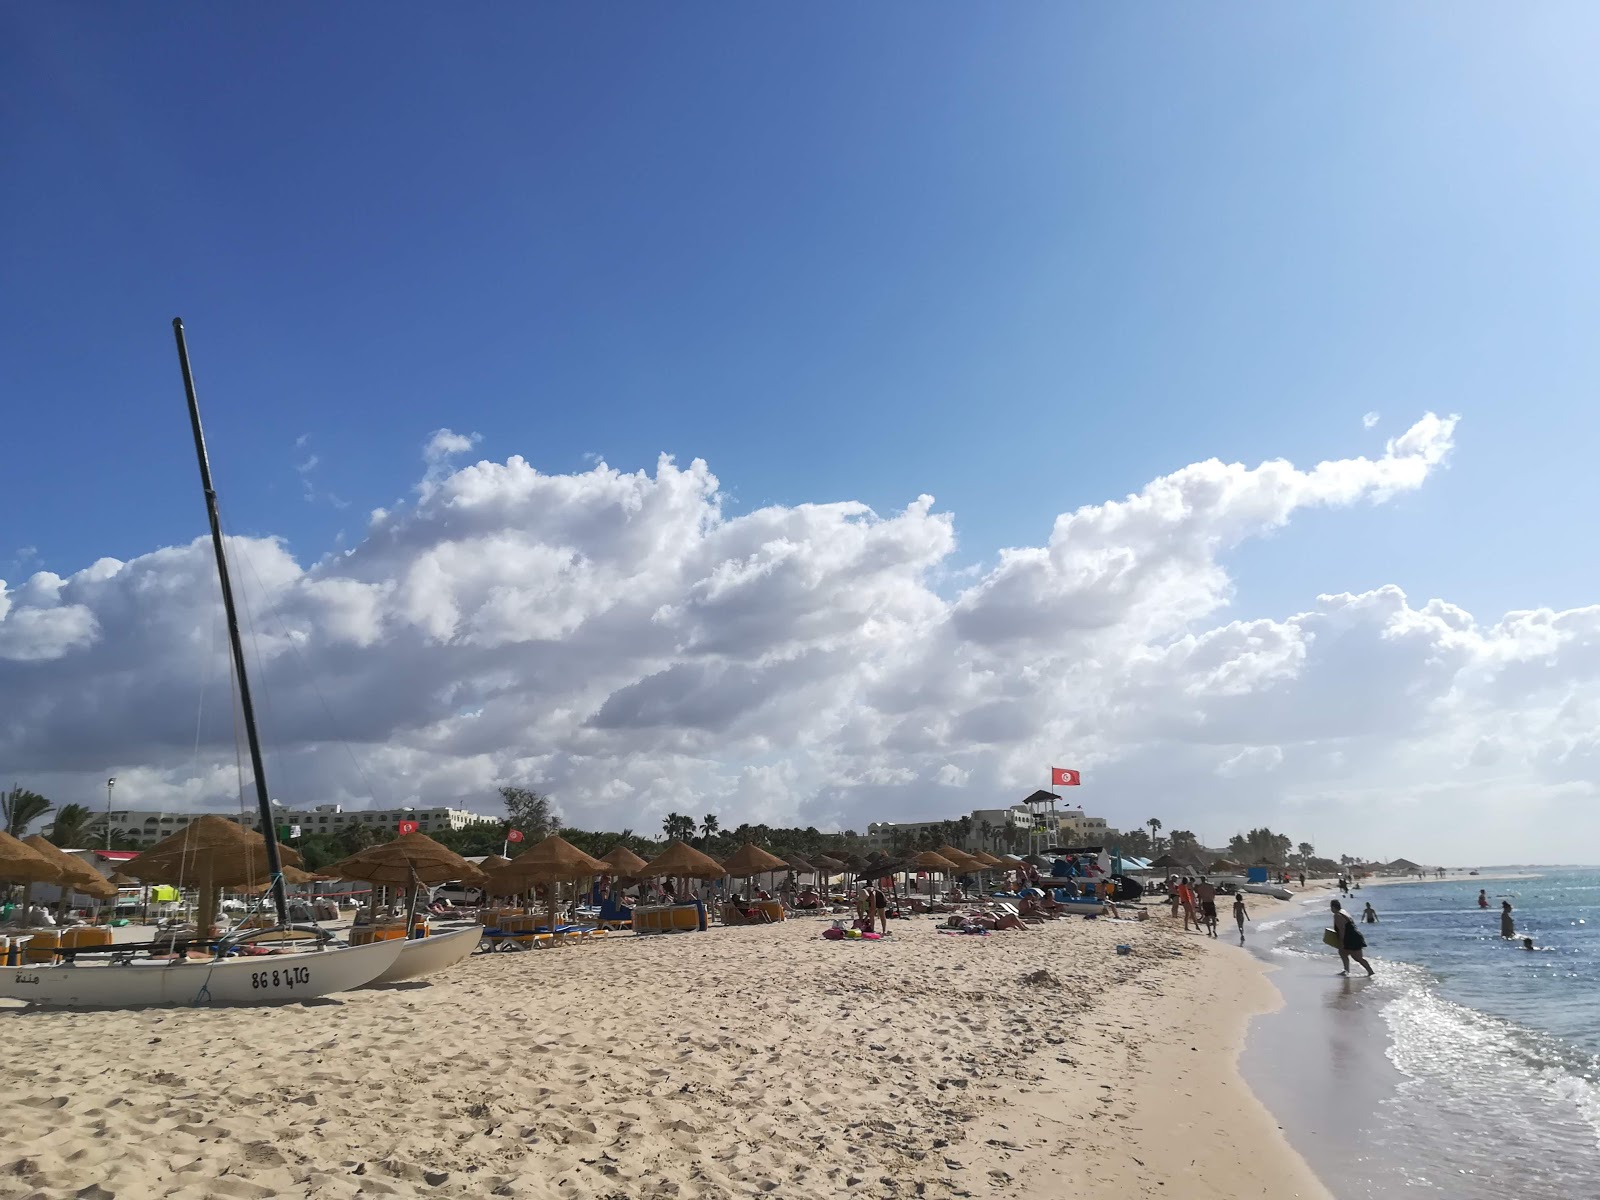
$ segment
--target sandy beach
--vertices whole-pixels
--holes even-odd
[[[891,1196],[970,1197],[1134,1196],[1323,1197],[1327,1195],[1238,1076],[1237,1059],[1249,1017],[1277,1003],[1263,967],[1229,942],[1181,933],[1160,908],[1149,923],[1067,920],[983,938],[940,935],[929,918],[893,923],[894,935],[879,944],[823,941],[817,920],[473,958],[441,979],[272,1009],[63,1012],[3,1011],[6,1148],[0,1152],[0,1197],[482,1196],[660,1198]]]

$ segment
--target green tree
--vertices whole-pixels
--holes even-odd
[[[43,796],[15,784],[12,790],[0,797],[0,809],[3,813],[5,831],[14,837],[23,837],[34,822],[42,818],[54,808],[53,803]]]
[[[706,814],[701,824],[701,829],[704,845],[708,847],[712,838],[719,832],[720,822],[716,814]]]
[[[377,833],[371,825],[365,822],[351,822],[338,831],[335,836],[339,849],[343,852],[341,858],[352,855],[379,843]]]
[[[1315,847],[1310,842],[1300,842],[1297,848],[1301,859],[1308,861],[1315,855]]]
[[[522,832],[527,845],[541,841],[561,825],[560,816],[549,796],[534,789],[513,785],[503,785],[498,790],[506,810],[508,827]]]
[[[104,837],[104,818],[97,820],[88,807],[82,804],[70,803],[61,806],[56,810],[53,821],[46,835],[53,844],[61,848],[83,849],[89,846],[93,841],[103,845]]]
[[[984,820],[979,826],[980,847],[987,852],[994,842],[995,828],[991,822]]]
[[[1150,836],[1141,829],[1137,829],[1121,833],[1117,842],[1117,848],[1122,854],[1144,857],[1148,856],[1152,853]]]
[[[1173,830],[1167,840],[1168,853],[1174,857],[1181,860],[1187,857],[1191,858],[1197,855],[1201,849],[1197,837],[1192,831],[1184,830]]]
[[[663,831],[668,841],[686,841],[693,837],[696,826],[694,819],[674,812],[669,814],[663,821]]]
[[[1264,864],[1282,866],[1287,862],[1293,843],[1287,836],[1276,834],[1268,828],[1262,827],[1241,835],[1235,834],[1229,841],[1229,851],[1232,856],[1247,864]]]
[[[1150,828],[1150,836],[1151,846],[1153,850],[1159,850],[1160,843],[1159,832],[1163,827],[1163,823],[1160,819],[1152,817],[1144,823]]]

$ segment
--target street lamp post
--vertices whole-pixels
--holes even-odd
[[[108,778],[106,786],[107,791],[105,841],[105,848],[108,852],[111,848],[112,804],[112,795],[116,779]]]

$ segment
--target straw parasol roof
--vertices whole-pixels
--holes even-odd
[[[972,855],[973,858],[987,868],[1002,867],[1006,865],[1003,860],[985,851],[981,850]]]
[[[390,842],[368,848],[325,868],[325,874],[337,878],[381,885],[406,886],[414,883],[435,884],[458,880],[476,885],[484,882],[484,875],[476,866],[421,832],[413,832],[401,836]]]
[[[720,878],[728,874],[727,870],[714,859],[680,841],[673,841],[654,859],[649,862],[640,874],[640,878],[655,878],[665,876],[696,878],[709,880]]]
[[[959,870],[955,864],[938,852],[934,851],[924,851],[913,857],[909,862],[909,866],[922,871],[940,871],[949,873]]]
[[[56,882],[66,873],[63,867],[31,846],[7,833],[0,831],[0,882],[13,883]]]
[[[984,864],[974,856],[962,850],[946,844],[939,847],[936,852],[949,861],[962,871],[969,871],[981,868]]]
[[[491,854],[486,856],[476,864],[479,870],[486,875],[498,868],[507,865],[511,860],[497,854]]]
[[[730,876],[746,876],[775,871],[786,871],[789,865],[783,860],[750,843],[746,843],[722,862],[723,871]]]
[[[600,860],[611,865],[614,874],[624,877],[635,878],[640,876],[646,869],[648,865],[644,859],[620,843],[602,856]]]
[[[495,871],[489,885],[501,894],[518,892],[531,885],[570,881],[594,875],[611,873],[612,869],[609,863],[593,858],[557,835],[552,834]]]
[[[262,835],[233,821],[207,813],[124,864],[121,872],[145,883],[162,883],[180,886],[231,887],[264,882],[269,878],[265,841]],[[287,847],[280,847],[281,860],[285,866],[302,866],[299,854]]]
[[[824,872],[836,873],[846,869],[849,864],[839,859],[826,855],[813,855],[811,861],[816,868]]]
[[[784,859],[790,871],[798,873],[817,873],[820,869],[799,855],[792,855]]]
[[[24,839],[23,843],[51,862],[55,863],[63,873],[60,881],[65,889],[99,899],[109,899],[117,896],[117,887],[97,871],[82,861],[56,847],[41,835],[36,834]]]

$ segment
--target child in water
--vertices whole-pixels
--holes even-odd
[[[1248,918],[1243,892],[1236,892],[1233,907],[1233,914],[1239,930],[1239,941],[1242,946],[1245,942],[1245,923]]]

